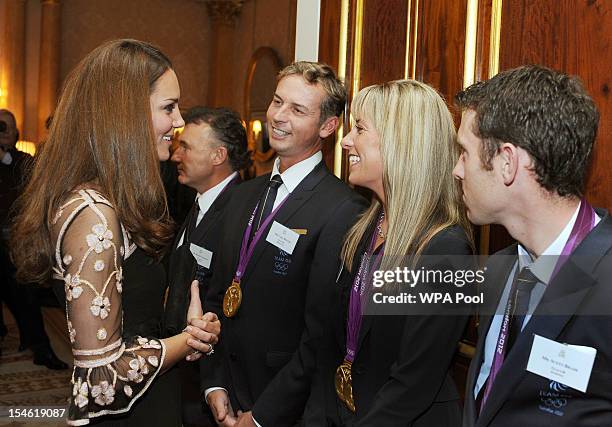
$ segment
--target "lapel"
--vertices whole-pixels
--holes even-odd
[[[176,263],[180,261],[179,259],[182,255],[182,253],[177,246],[186,229],[188,223],[190,219],[195,208],[195,202],[187,215],[185,220],[182,224],[177,233],[173,242],[173,246],[171,248],[170,258],[169,265],[169,277],[174,277],[176,267],[180,268]]]
[[[237,234],[232,238],[227,240],[232,242],[233,246],[234,246],[232,252],[234,255],[234,268],[237,268],[242,241],[245,232],[251,215],[259,200],[262,194],[265,190],[268,184],[270,178],[270,174],[255,178],[261,181],[249,192],[243,195],[241,193],[240,197],[245,197],[245,204],[237,204],[240,211],[235,223],[240,225],[231,229]]]
[[[484,309],[482,314],[479,313],[480,320],[478,328],[479,330],[478,343],[484,345],[484,341],[491,325],[494,314],[507,282],[510,274],[517,260],[518,245],[515,243],[492,255],[491,260],[491,264],[487,263],[487,270],[491,272],[488,276],[484,289],[491,304]]]
[[[181,226],[175,237],[173,245],[173,250],[176,249],[180,239],[186,230],[187,224],[191,215],[191,211],[193,210],[193,206],[186,218],[186,219]]]
[[[369,226],[365,234],[362,238],[357,248],[356,255],[354,258],[351,272],[345,271],[343,273],[344,278],[340,281],[341,287],[340,292],[343,312],[341,328],[337,334],[339,338],[339,343],[344,356],[346,349],[346,339],[347,341],[346,329],[348,320],[350,300],[351,291],[355,277],[360,265],[362,257],[366,251],[370,242],[371,235],[374,231],[375,223]],[[363,315],[359,332],[356,351],[356,357],[363,342],[372,325],[374,315]]]
[[[517,259],[517,244],[514,244],[493,255],[487,265],[487,277],[484,288],[486,301],[492,302],[479,312],[478,338],[475,353],[470,365],[466,382],[466,392],[464,410],[464,417],[471,421],[467,425],[473,426],[478,415],[473,393],[476,381],[480,372],[481,366],[484,360],[484,349],[487,335],[491,325],[497,305],[501,297],[508,278]]]
[[[237,177],[230,181],[222,192],[214,201],[195,229],[191,238],[191,242],[201,242],[208,233],[212,226],[216,223],[215,219],[219,216],[229,199],[227,192],[232,187],[239,184],[241,181],[239,174]]]
[[[274,220],[282,224],[287,222],[313,195],[317,186],[323,178],[330,174],[322,160],[300,183],[289,196],[285,203],[277,213]],[[262,254],[270,245],[267,244],[265,238],[271,225],[271,223],[267,228],[256,246],[252,257],[245,271],[245,278],[250,275]],[[253,212],[250,209],[249,215]],[[252,206],[255,206],[256,200]]]
[[[357,355],[362,345],[364,340],[368,333],[372,325],[374,320],[378,316],[372,315],[362,315],[362,321],[359,333],[356,351],[356,355]],[[368,233],[364,243],[369,243],[370,238],[373,231],[373,227]],[[349,287],[349,304],[350,302],[350,290],[353,284],[351,280]],[[359,267],[358,263],[353,271],[358,271]],[[361,253],[364,253],[367,248],[365,245]],[[370,301],[369,297],[366,301]],[[369,272],[372,273],[372,270]]]
[[[531,319],[517,339],[510,353],[498,373],[489,398],[480,417],[479,424],[485,425],[493,418],[507,398],[526,375],[526,368],[530,353],[534,334],[557,340],[563,329],[578,310],[579,306],[591,289],[597,282],[594,271],[603,256],[612,246],[612,221],[605,211],[599,211],[602,221],[585,238],[574,251],[569,258],[549,284]]]
[[[373,322],[374,315],[365,315],[363,316],[362,317],[362,322],[359,333],[357,348],[356,355],[358,354],[365,338],[371,327]]]
[[[276,220],[282,223],[288,221],[296,212],[313,194],[316,187],[323,178],[330,174],[323,161],[322,160],[300,183],[290,195],[285,205],[278,212]]]
[[[217,216],[219,212],[218,205],[218,200],[216,200],[203,217],[193,232],[190,241],[197,244],[204,238],[214,223]]]
[[[224,252],[228,255],[232,280],[234,277],[239,263],[242,240],[248,224],[249,219],[259,199],[269,182],[270,174],[260,176],[248,181],[231,196],[232,204],[228,199],[229,207],[223,213],[228,218],[226,223],[234,225],[224,227],[226,234],[222,236],[222,242],[219,242],[219,246],[228,249]],[[227,288],[230,283],[226,283]]]
[[[472,390],[479,372],[480,365],[484,358],[484,348],[486,337],[492,322],[498,304],[503,292],[509,276],[517,260],[517,243],[510,246],[494,254],[491,259],[491,264],[487,263],[487,270],[490,272],[485,283],[485,291],[487,300],[491,302],[479,313],[478,340],[476,348],[475,359],[477,363],[477,368],[474,378],[468,377],[468,383],[472,380]]]
[[[335,329],[336,343],[342,354],[344,356],[346,352],[346,331],[348,315],[348,310],[350,299],[350,291],[352,284],[353,273],[356,269],[355,262],[354,262],[350,273],[342,263],[340,275],[336,283],[338,288],[339,306],[340,313],[336,319],[340,321],[335,322]]]
[[[185,232],[189,222],[194,214],[196,207],[197,199],[195,200],[193,204],[184,220],[182,225],[181,225],[180,229],[175,238],[174,244],[174,248],[177,248],[178,242]]]

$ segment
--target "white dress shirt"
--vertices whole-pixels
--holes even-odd
[[[10,166],[13,160],[11,153],[8,151],[7,150],[0,161],[3,164],[8,166],[9,164]]]
[[[229,183],[237,176],[238,172],[234,172],[231,174],[222,181],[202,194],[198,193],[195,200],[199,205],[199,212],[196,221],[196,228],[204,216],[217,198],[222,192]],[[177,248],[181,246],[183,242],[185,234],[185,230],[184,229],[177,246]]]
[[[496,313],[503,313],[506,306],[516,270],[528,266],[539,282],[534,287],[529,300],[528,309],[521,326],[521,330],[526,326],[541,299],[553,273],[556,264],[569,238],[579,212],[580,204],[579,204],[570,220],[558,236],[541,255],[535,260],[521,244],[518,245],[518,260],[508,277],[503,293],[496,309]],[[473,392],[476,399],[480,390],[485,384],[488,378],[494,358],[495,350],[504,315],[495,313],[487,334],[484,349],[484,358]],[[595,215],[595,225],[602,219]]]
[[[318,151],[310,157],[290,167],[281,174],[279,172],[280,158],[276,157],[270,177],[271,178],[279,173],[283,183],[278,189],[276,198],[274,202],[273,209],[275,209],[301,182],[323,159],[322,152]]]

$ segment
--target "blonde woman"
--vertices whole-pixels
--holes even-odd
[[[452,268],[447,256],[472,254],[470,227],[461,203],[460,192],[451,172],[458,156],[454,145],[455,131],[452,118],[443,100],[434,89],[417,81],[401,80],[363,88],[352,102],[353,127],[341,143],[349,156],[349,183],[370,189],[373,194],[372,204],[347,235],[341,256],[344,268],[339,278],[341,293],[338,312],[331,314],[331,322],[335,327],[335,345],[322,345],[321,367],[314,384],[310,402],[304,417],[307,424],[375,426],[458,426],[461,422],[459,396],[449,373],[452,359],[468,316],[435,316],[363,315],[365,301],[360,297],[371,292],[372,271],[393,269],[399,257],[410,257],[418,263],[426,258],[440,261],[438,265],[427,264],[431,268]],[[313,399],[327,393],[324,421],[317,417]],[[321,387],[327,392],[317,393],[317,387]]]

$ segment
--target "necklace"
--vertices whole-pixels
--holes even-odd
[[[378,234],[381,239],[385,239],[386,237],[386,236],[382,228],[382,226],[384,219],[385,215],[384,210],[381,216],[380,220],[377,225],[377,230]]]

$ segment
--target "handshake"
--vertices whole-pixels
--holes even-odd
[[[240,410],[236,413],[233,409],[229,400],[228,394],[226,390],[221,388],[216,388],[206,394],[205,397],[206,402],[210,407],[216,422],[219,426],[228,427],[236,426],[237,427],[260,427],[253,418],[251,411],[245,412],[241,412]]]
[[[215,313],[209,312],[203,314],[198,285],[198,281],[194,280],[191,285],[191,299],[187,314],[188,324],[184,331],[192,336],[186,342],[194,351],[186,356],[186,361],[195,361],[201,358],[202,354],[209,356],[214,353],[214,349],[213,345],[217,343],[221,328],[219,319]],[[206,393],[205,398],[207,403],[210,407],[213,414],[218,425],[227,427],[234,426],[242,427],[251,426],[257,426],[253,419],[250,411],[235,413],[229,401],[229,398],[226,390],[222,388],[213,388],[210,392]]]

